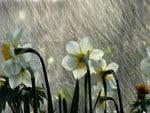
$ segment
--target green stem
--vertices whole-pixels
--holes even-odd
[[[110,100],[113,101],[113,102],[115,106],[115,110],[116,108],[117,113],[119,113],[118,105],[117,104],[113,98],[111,97],[106,97],[106,100]],[[120,113],[121,113],[121,112],[120,111]]]
[[[119,83],[116,75],[114,71],[115,70],[109,70],[104,73],[106,74],[114,74],[112,75],[116,78],[115,79],[116,82],[118,95],[120,108],[120,113],[124,113],[122,100],[121,95],[121,93]]]
[[[67,113],[67,104],[65,98],[63,98],[63,109],[64,113]]]
[[[26,69],[30,72],[31,76],[32,87],[33,99],[34,113],[37,113],[37,100],[35,88],[35,78],[34,73],[31,67],[29,67]]]
[[[87,61],[86,65],[87,69],[87,81],[88,85],[89,97],[89,112],[92,113],[92,100],[91,87],[91,79],[89,65]]]
[[[95,109],[99,99],[101,94],[101,90],[100,90],[97,98],[94,106],[93,111],[92,113],[94,113]]]
[[[105,97],[107,97],[107,86],[105,78],[107,74],[107,73],[104,72],[102,76],[102,78],[104,89]],[[105,103],[105,106],[104,113],[108,112],[107,111],[107,103]]]
[[[24,113],[30,113],[29,100],[28,94],[29,93],[25,92],[24,97]]]
[[[62,113],[61,100],[61,96],[59,94],[59,113]]]
[[[84,93],[85,97],[84,99],[85,101],[85,113],[87,113],[87,74],[85,74],[84,87],[84,91],[85,95]]]

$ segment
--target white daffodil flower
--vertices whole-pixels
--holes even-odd
[[[6,37],[5,37],[8,43],[9,47],[9,54],[12,56],[10,57],[15,57],[15,54],[14,49],[18,48],[19,44],[19,41],[22,35],[23,29],[22,28],[18,28],[14,33],[15,34],[7,33],[6,32]]]
[[[5,39],[6,37],[7,43],[3,43],[2,46],[2,50],[3,58],[5,59],[4,68],[3,67],[5,73],[9,76],[11,73],[12,75],[17,74],[19,73],[21,69],[21,65],[19,61],[19,57],[17,57],[21,55],[17,55],[16,57],[15,52],[14,50],[19,47],[19,42],[18,44],[20,37],[21,39],[21,36],[23,31],[24,30],[20,28],[16,30],[13,35],[11,33],[7,33]],[[9,68],[8,66],[9,64]],[[9,72],[9,75],[8,74]]]
[[[101,59],[104,53],[102,50],[97,49],[93,49],[92,40],[88,37],[86,37],[84,38],[80,41],[80,43],[75,42],[77,41],[71,41],[66,44],[66,48],[68,55],[65,56],[62,61],[62,66],[66,69],[70,71],[73,71],[74,78],[77,79],[78,77],[78,79],[85,75],[87,70],[86,67],[85,63],[88,62],[90,66],[90,62],[92,59],[97,60]],[[87,53],[89,52],[89,56],[88,61],[86,61],[84,60],[88,58],[84,58],[87,57]]]
[[[104,113],[105,107],[105,102],[107,105],[107,113],[110,113],[109,101],[106,101],[104,100],[105,96],[104,89],[102,85],[96,85],[98,86],[93,86],[92,89],[92,97],[93,103],[95,103],[99,93],[101,90],[100,96],[97,103],[96,107],[95,111],[96,109],[96,113]],[[107,97],[112,97],[113,96],[113,92],[112,91],[108,91],[110,92],[107,92]]]
[[[92,61],[93,64],[92,64],[94,68],[95,72],[95,73],[92,74],[95,79],[97,83],[98,84],[102,84],[103,83],[102,78],[103,72],[107,71],[108,70],[114,70],[115,73],[118,69],[119,67],[119,65],[113,62],[107,65],[106,61],[103,59],[102,59],[98,61]],[[108,91],[112,89],[116,89],[116,83],[114,78],[112,74],[107,74],[105,77],[106,82],[107,86],[107,89]]]
[[[6,35],[7,43],[2,44],[2,53],[5,60],[3,67],[3,70],[6,75],[9,79],[9,83],[11,88],[14,88],[21,84],[23,84],[27,86],[27,87],[32,86],[31,83],[31,76],[29,72],[28,72],[26,68],[30,66],[33,70],[34,71],[38,70],[40,66],[40,62],[34,59],[32,59],[32,54],[30,53],[23,54],[17,55],[15,55],[15,49],[20,48],[18,47],[25,48],[30,48],[33,46],[29,43],[22,46],[19,45],[19,40],[21,37],[22,32],[23,30],[19,28],[20,29],[17,29],[13,35],[9,33],[7,34]]]
[[[18,74],[9,76],[7,75],[9,78],[9,83],[11,88],[13,89],[22,84],[26,86],[27,87],[32,87],[31,76],[31,75],[28,70],[22,67],[20,72]],[[31,54],[24,54],[23,56],[25,59],[25,64],[26,62],[28,66],[30,66],[35,74],[35,79],[37,85],[38,75],[36,72],[41,68],[40,62],[34,59]]]

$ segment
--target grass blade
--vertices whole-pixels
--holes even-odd
[[[25,92],[24,99],[24,113],[30,113],[30,109],[29,104],[28,96],[27,92]]]
[[[63,112],[66,113],[67,113],[67,104],[65,98],[63,100]]]
[[[59,94],[59,113],[62,113],[62,109],[61,102],[61,96]]]
[[[85,99],[85,113],[87,113],[87,74],[85,74],[84,87]]]
[[[92,113],[94,113],[96,106],[101,94],[101,90],[100,90],[97,98],[94,106],[93,111]]]
[[[79,83],[77,78],[76,83],[76,84],[73,97],[71,106],[70,113],[77,113],[78,111],[79,97]]]

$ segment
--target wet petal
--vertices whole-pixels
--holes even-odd
[[[98,69],[102,67],[102,65],[99,61],[93,60],[91,60],[89,64],[91,68],[92,66],[96,73],[97,72],[100,70]]]
[[[71,71],[77,68],[79,64],[79,61],[77,57],[73,57],[68,55],[64,57],[62,61],[62,66],[66,69]]]
[[[26,69],[28,66],[29,68],[29,65],[25,59],[23,55],[20,55],[18,60],[19,60],[20,63],[23,68]]]
[[[106,60],[102,59],[98,60],[100,61],[92,60],[91,61],[92,64],[91,64],[96,72],[98,72],[100,69],[105,68],[106,68],[107,65]]]
[[[10,68],[8,64],[9,63],[4,63],[3,70],[6,76],[11,77],[12,76]]]
[[[99,49],[95,49],[91,51],[90,55],[90,59],[99,60],[101,59],[104,54],[105,53],[101,50]]]
[[[74,41],[71,41],[66,44],[66,49],[68,54],[77,55],[81,52],[80,51],[79,44],[78,43]]]
[[[149,73],[150,75],[150,57],[146,58],[144,58],[141,62],[141,70],[146,73]]]
[[[31,53],[24,53],[26,54],[22,54],[22,55],[26,62],[30,62],[32,59],[33,54]]]
[[[13,43],[13,37],[11,33],[6,33],[5,37],[8,43],[12,45]]]
[[[15,57],[14,47],[11,45],[9,47],[9,52],[12,57]]]
[[[80,68],[76,69],[73,71],[73,75],[75,79],[79,79],[84,76],[85,76],[85,75],[87,71],[85,66],[84,68]]]
[[[30,73],[26,70],[22,73],[21,72],[20,78],[20,82],[21,80],[23,84],[28,87],[32,87],[31,78],[31,77]]]
[[[116,81],[115,80],[113,76],[108,82],[109,82],[108,86],[111,88],[107,88],[111,91],[113,89],[117,89]]]
[[[107,70],[111,69],[115,71],[116,73],[117,69],[118,71],[119,65],[113,62],[111,63],[107,66]]]
[[[21,69],[21,67],[20,63],[17,63],[13,62],[10,66],[9,64],[11,71],[12,75],[15,75],[19,73]]]
[[[16,59],[10,58],[12,59],[7,60],[4,65],[4,69],[7,76],[10,77],[13,75],[17,75],[20,71],[21,70],[21,66],[20,63],[15,60]]]
[[[14,33],[13,36],[15,45],[18,45],[18,41],[19,41],[23,32],[23,29],[22,28],[18,28]]]
[[[9,84],[12,89],[16,88],[18,86],[23,82],[19,80],[18,79],[18,75],[14,75],[13,77],[9,78]]]
[[[41,63],[39,61],[35,60],[31,60],[29,63],[29,64],[33,70],[37,70],[41,68]]]
[[[26,53],[21,55],[24,57],[25,61],[29,62],[31,59],[33,54],[31,53]],[[23,44],[22,48],[32,48],[32,44],[30,43],[28,43],[24,45]]]
[[[93,49],[92,41],[91,38],[87,37],[86,37],[81,40],[79,45],[80,45],[81,52],[86,54],[88,50],[89,50],[89,51]]]

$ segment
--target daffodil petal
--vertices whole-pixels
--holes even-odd
[[[18,75],[14,75],[14,76],[9,78],[9,84],[12,89],[16,88],[18,86],[23,82],[19,80],[18,79]]]
[[[5,37],[7,41],[9,44],[13,44],[13,37],[11,33],[6,33]]]
[[[148,58],[144,58],[141,62],[141,70],[146,73],[150,73],[150,57],[146,57]]]
[[[14,62],[10,63],[9,67],[10,65],[10,68],[12,75],[16,75],[20,72],[21,68],[21,66],[19,62],[17,62],[17,63],[13,61]]]
[[[77,57],[73,57],[68,55],[64,57],[62,61],[62,66],[66,69],[71,71],[77,68],[79,64],[79,61]]]
[[[22,55],[26,62],[30,62],[32,59],[33,54],[31,53],[25,53],[27,54],[22,54]]]
[[[112,89],[117,89],[117,85],[115,80],[114,77],[110,80],[109,81],[110,85]]]
[[[111,63],[107,66],[107,70],[111,70],[110,69],[115,71],[116,73],[117,69],[118,71],[119,65],[113,62]]]
[[[95,60],[91,60],[89,64],[90,64],[90,67],[94,67],[92,68],[96,71],[94,72],[97,72],[100,70],[98,69],[102,67],[102,66],[100,62]]]
[[[85,67],[84,68],[80,68],[76,69],[73,71],[73,75],[75,79],[79,79],[84,76],[85,76],[86,72],[87,71]]]
[[[12,57],[15,57],[14,47],[11,45],[9,45],[9,52]]]
[[[106,68],[107,64],[105,60],[103,59],[98,60],[100,61],[92,60],[91,61],[91,65],[94,69],[97,73],[101,68]]]
[[[80,51],[79,44],[75,41],[71,41],[66,44],[66,49],[68,54],[76,55],[80,53]]]
[[[11,77],[12,76],[10,68],[8,64],[9,63],[4,63],[3,68],[3,70],[6,76]]]
[[[29,63],[30,67],[34,70],[37,70],[41,68],[41,63],[39,61],[35,60],[31,60]]]
[[[14,33],[13,36],[15,43],[18,44],[18,42],[20,39],[23,32],[23,29],[22,28],[18,28]]]
[[[113,76],[108,82],[109,82],[109,87],[111,87],[107,89],[110,91],[113,89],[117,89],[116,81],[115,80]]]
[[[19,60],[20,63],[23,68],[25,69],[29,67],[29,65],[25,59],[23,55],[20,55],[18,60]]]
[[[99,60],[99,61],[101,65],[103,68],[107,67],[107,63],[106,60],[102,59]]]
[[[22,73],[22,75],[20,75],[20,78],[23,84],[28,87],[32,87],[31,79],[31,75],[30,74],[26,69],[25,72]]]
[[[104,52],[102,50],[98,49],[93,49],[90,54],[90,59],[99,60],[101,59],[104,54]]]
[[[12,58],[8,60],[4,63],[4,68],[3,68],[6,75],[6,76],[10,77],[19,73],[21,69],[21,65],[17,62],[16,63],[15,59]]]
[[[42,78],[39,73],[38,71],[34,71],[35,79],[35,85],[37,86],[41,86],[42,82]]]
[[[86,37],[82,39],[79,44],[80,46],[81,52],[86,54],[88,50],[89,50],[89,51],[93,49],[92,40],[88,37]]]

